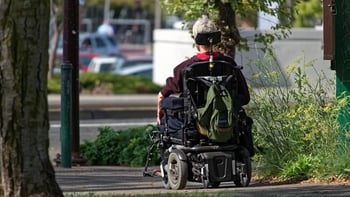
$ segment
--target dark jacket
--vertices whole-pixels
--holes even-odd
[[[177,93],[181,93],[183,88],[182,83],[182,78],[181,73],[184,68],[194,63],[194,62],[205,61],[209,59],[209,53],[201,53],[203,54],[198,54],[194,56],[189,59],[184,61],[177,66],[173,69],[173,76],[166,79],[166,83],[165,85],[161,90],[161,92],[164,97],[168,97],[171,94]],[[237,78],[239,82],[240,86],[238,88],[238,94],[242,97],[241,104],[244,105],[248,104],[250,100],[249,90],[248,89],[246,81],[242,73],[239,69],[235,69],[237,72]],[[222,60],[226,61],[230,63],[234,66],[236,66],[235,60],[231,58],[220,53],[214,52],[216,53],[213,53],[214,60]]]

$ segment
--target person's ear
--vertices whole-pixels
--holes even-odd
[[[197,44],[195,44],[195,46],[198,52],[199,50],[200,52],[200,46]]]

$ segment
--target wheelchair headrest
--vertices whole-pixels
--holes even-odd
[[[220,31],[217,31],[213,32],[206,32],[198,33],[195,39],[196,44],[210,46],[208,45],[213,45],[218,43],[221,42],[221,33]]]

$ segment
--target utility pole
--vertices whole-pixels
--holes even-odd
[[[71,98],[60,98],[64,101],[69,101],[68,109],[71,114],[71,118],[64,120],[69,122],[64,124],[70,126],[70,131],[66,132],[61,131],[62,139],[71,140],[71,142],[65,142],[61,144],[72,145],[67,149],[71,150],[71,155],[62,155],[62,164],[67,162],[66,167],[70,167],[68,164],[69,160],[75,163],[81,162],[79,151],[79,130],[80,126],[79,121],[79,4],[80,0],[64,0],[63,11],[64,9],[64,17],[63,21],[64,25],[63,30],[63,61],[65,65],[71,65],[71,76],[67,77],[71,79]],[[69,114],[62,114],[66,111],[61,111],[61,117],[66,117],[64,116]],[[61,149],[65,149],[66,152],[67,147],[62,147],[61,145]],[[61,94],[62,96],[70,94]],[[63,69],[67,66],[62,66]],[[71,100],[71,107],[70,105]]]
[[[79,28],[79,0],[65,0],[70,2],[71,8],[70,12],[71,18],[70,17],[71,25],[71,45],[70,43],[71,51],[71,59],[73,67],[72,72],[72,140],[72,161],[74,164],[83,162],[81,160],[79,146],[80,148],[80,111],[79,92],[80,94],[79,85]]]

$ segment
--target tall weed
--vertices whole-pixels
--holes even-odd
[[[341,154],[339,150],[340,141],[339,140],[339,127],[337,119],[341,105],[348,101],[337,101],[333,93],[335,90],[334,80],[329,78],[315,67],[314,61],[306,62],[304,57],[299,58],[285,69],[281,69],[272,55],[266,55],[264,58],[257,61],[251,61],[249,65],[254,65],[258,67],[258,71],[252,76],[250,84],[258,88],[252,88],[251,93],[252,101],[248,107],[252,110],[250,113],[254,120],[254,125],[253,134],[255,138],[254,142],[258,152],[257,156],[255,157],[258,173],[266,177],[279,177],[283,179],[304,179],[312,177],[320,177],[345,173],[350,166],[349,161],[345,159],[349,152],[347,145],[343,144],[343,153],[347,151],[347,154]],[[306,70],[311,70],[314,75],[313,80],[306,74]]]

